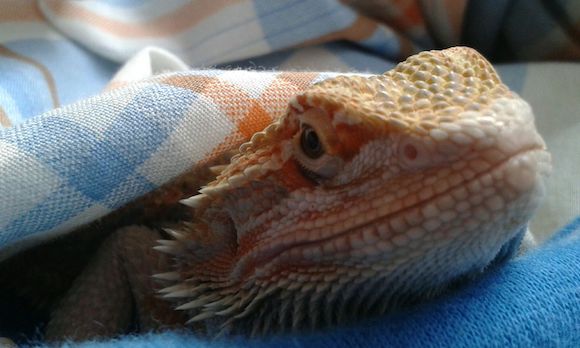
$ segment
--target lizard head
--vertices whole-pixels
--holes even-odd
[[[485,268],[527,223],[538,203],[551,160],[537,131],[530,106],[502,84],[492,66],[476,52],[466,47],[419,53],[381,76],[343,76],[323,81],[292,100],[286,114],[242,146],[227,168],[198,195],[184,201],[196,210],[196,222],[185,224],[174,248],[177,285],[163,290],[167,297],[180,298],[181,309],[190,311],[192,321],[221,320],[223,327],[244,323],[257,332],[330,325],[371,313],[382,313],[404,296],[430,293],[467,273]]]

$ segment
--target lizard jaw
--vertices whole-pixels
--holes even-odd
[[[505,209],[506,213],[499,212],[492,196],[486,202],[496,214],[492,216],[476,216],[480,221],[478,226],[460,219],[449,230],[441,229],[439,234],[422,240],[429,242],[424,247],[418,246],[412,227],[406,230],[402,239],[396,239],[396,235],[390,235],[391,244],[384,244],[382,240],[367,240],[365,225],[374,226],[379,234],[382,225],[392,232],[390,224],[376,221],[354,227],[326,240],[292,245],[276,250],[271,258],[254,260],[254,265],[302,267],[306,271],[302,273],[280,267],[274,272],[259,266],[253,268],[251,272],[238,272],[221,286],[222,293],[216,297],[218,287],[214,288],[213,295],[205,302],[203,293],[191,303],[183,305],[181,309],[199,309],[201,304],[210,309],[192,316],[193,322],[225,314],[236,314],[223,324],[224,329],[244,320],[252,324],[253,334],[277,325],[280,332],[289,329],[316,327],[343,323],[356,317],[382,313],[401,300],[401,296],[430,296],[438,292],[445,284],[475,269],[482,269],[494,259],[502,246],[515,236],[537,205],[543,186],[545,177],[549,174],[549,155],[542,147],[533,147],[519,152],[472,179],[448,190],[449,195],[461,195],[462,188],[475,187],[478,180],[485,188],[489,179],[505,178],[506,187],[511,187],[511,199],[509,203],[513,209]],[[325,255],[334,259],[340,258],[341,251],[325,248],[321,243],[332,243],[344,236],[348,238],[359,235],[356,239],[351,239],[347,259],[354,262],[331,265],[323,259]],[[424,210],[429,203],[425,201],[380,219],[393,221],[393,215],[413,214]],[[306,316],[308,306],[319,306],[320,318]],[[392,280],[402,273],[417,275],[400,284]],[[534,173],[534,180],[513,181],[524,172]],[[500,219],[511,232],[499,235],[496,230]],[[430,200],[444,201],[446,194],[442,193]],[[450,255],[449,250],[456,250],[456,260]],[[349,317],[347,307],[356,312]],[[367,245],[354,248],[353,244],[362,243]],[[336,293],[343,293],[342,300],[336,297]],[[433,262],[443,264],[433,269]],[[477,250],[487,250],[481,254],[476,254]],[[240,259],[235,266],[243,264]],[[294,313],[289,308],[298,308]],[[267,324],[268,320],[276,322]],[[240,274],[245,274],[242,280]]]
[[[320,302],[322,294],[331,294],[344,289],[342,293],[365,298],[358,303],[365,309],[359,315],[368,315],[373,307],[378,314],[386,311],[404,294],[409,295],[416,291],[426,294],[434,294],[446,283],[475,269],[482,269],[492,261],[501,247],[517,233],[536,207],[543,186],[543,182],[549,171],[549,155],[542,144],[522,142],[513,155],[499,160],[494,166],[458,183],[453,184],[455,176],[447,170],[436,177],[450,179],[444,191],[409,205],[383,205],[389,212],[362,222],[349,218],[350,227],[342,226],[340,234],[331,234],[325,238],[309,240],[318,234],[316,227],[312,226],[303,232],[287,231],[295,236],[286,240],[283,234],[273,233],[279,244],[271,244],[261,249],[231,251],[229,256],[231,263],[220,276],[222,280],[214,285],[211,294],[205,291],[190,291],[198,285],[191,282],[189,295],[196,299],[177,308],[192,311],[192,322],[200,321],[226,313],[234,315],[222,327],[230,327],[243,318],[255,324],[254,329],[264,328],[266,324],[253,318],[269,311],[275,313],[277,309],[276,299],[284,299],[285,306],[297,306],[306,312],[306,306],[299,294],[315,294]],[[314,327],[310,321],[301,323],[304,314],[279,313],[273,314],[284,318],[277,330]],[[320,304],[321,307],[333,305],[335,309],[321,308],[320,312],[334,311],[316,325],[331,325],[347,321],[345,314],[339,314],[344,306],[350,306],[348,301],[343,304]],[[449,197],[489,208],[487,212],[457,205],[455,209],[444,211]],[[373,286],[359,287],[374,289],[374,294],[360,294],[347,283],[359,284],[373,282]],[[419,275],[396,287],[390,286],[401,272]],[[465,198],[466,191],[475,197],[476,190],[486,191],[479,202]],[[232,234],[251,236],[253,232],[232,226]],[[496,196],[501,193],[507,194],[506,200],[498,204]],[[431,260],[443,260],[443,265],[433,268]],[[436,215],[445,220],[434,226],[432,221]],[[343,277],[347,282],[329,279],[332,275]],[[511,205],[503,208],[510,214],[502,214],[500,205]],[[254,240],[255,245],[264,245],[265,240]],[[283,219],[276,214],[282,228]],[[281,192],[280,198],[286,197],[288,193]],[[396,201],[405,202],[404,197],[399,197]],[[212,310],[198,311],[205,306]],[[485,254],[475,254],[481,250],[486,250]],[[339,284],[332,286],[328,284],[335,281]],[[503,185],[495,183],[501,178]],[[351,206],[359,206],[363,202],[355,203]],[[306,242],[296,243],[297,238]],[[449,249],[458,251],[450,254]],[[490,194],[489,187],[495,188]]]
[[[360,296],[361,311],[357,316],[381,313],[397,302],[402,294],[410,295],[415,291],[431,295],[441,289],[444,284],[474,269],[481,269],[491,262],[501,247],[518,232],[537,205],[544,179],[548,175],[549,157],[542,144],[523,145],[513,155],[502,160],[493,167],[455,185],[449,182],[445,191],[414,203],[407,207],[394,206],[392,211],[361,223],[354,219],[354,225],[328,237],[300,243],[294,243],[302,235],[296,232],[293,239],[284,239],[284,235],[275,234],[282,243],[268,249],[254,249],[256,257],[252,258],[252,249],[245,252],[230,250],[231,263],[219,277],[223,280],[214,284],[211,293],[206,289],[198,291],[196,282],[189,284],[188,295],[194,300],[177,307],[192,312],[192,323],[227,314],[232,316],[222,324],[224,329],[239,326],[242,320],[247,320],[257,332],[268,327],[264,320],[255,318],[270,312],[273,317],[285,318],[274,324],[278,331],[338,324],[353,319],[345,314],[345,307],[352,306],[351,300]],[[465,190],[472,194],[478,185],[482,191],[489,187],[495,187],[494,194],[507,193],[509,200],[497,204],[495,196],[483,197],[479,203],[489,207],[488,213],[474,210],[467,214],[465,208],[453,211],[455,222],[450,222],[448,212],[440,210],[433,213],[432,207],[447,206],[446,197],[465,200]],[[295,306],[306,313],[308,305],[303,294],[315,295],[325,319],[318,318],[319,322],[303,321],[304,313],[277,312],[279,304],[284,308]],[[337,301],[330,295],[339,291],[351,299],[343,303],[324,303],[320,296],[329,295],[328,302]],[[397,288],[390,286],[401,272],[417,275]],[[446,220],[436,226],[437,233],[433,233],[432,219],[436,214]],[[444,266],[435,268],[429,263],[435,260],[443,260]],[[504,209],[510,214],[501,214],[499,204],[517,207]],[[230,231],[234,235],[251,236],[252,232]],[[356,292],[366,288],[375,289],[373,294]],[[449,250],[457,250],[456,258],[449,257]],[[504,187],[493,183],[499,178],[503,179]],[[355,288],[347,283],[368,285]],[[452,173],[446,172],[441,177],[454,177]],[[480,236],[488,236],[483,241],[486,245],[482,247]],[[307,232],[316,236],[316,227]],[[329,279],[333,275],[347,280]],[[510,232],[497,235],[499,229]],[[474,254],[479,250],[486,250],[485,254]],[[496,228],[501,223],[506,225],[502,228]],[[426,224],[419,226],[418,221],[422,221]],[[406,201],[402,196],[397,201]],[[523,174],[527,180],[520,180]],[[440,226],[449,224],[447,229]]]

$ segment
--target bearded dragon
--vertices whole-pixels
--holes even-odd
[[[550,167],[550,155],[535,127],[531,106],[504,85],[489,62],[473,49],[461,47],[416,54],[381,76],[341,76],[321,82],[291,100],[286,113],[242,145],[228,165],[216,169],[219,174],[195,195],[181,201],[191,217],[162,231],[144,226],[129,226],[116,231],[103,244],[85,271],[79,276],[51,318],[46,331],[49,339],[110,336],[126,332],[134,317],[140,330],[187,326],[205,335],[231,331],[255,335],[327,327],[386,312],[407,298],[432,296],[462,276],[483,270],[501,255],[501,250],[525,228],[539,202]]]

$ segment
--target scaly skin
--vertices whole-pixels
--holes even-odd
[[[168,260],[160,256],[147,256],[166,271],[155,276],[168,287],[160,291],[165,299],[155,305],[172,307],[209,335],[221,330],[258,334],[328,326],[386,312],[404,298],[431,295],[460,277],[485,268],[526,225],[538,204],[550,166],[550,157],[534,125],[533,114],[528,104],[503,85],[491,65],[479,53],[465,47],[426,52],[413,56],[384,75],[371,77],[339,77],[319,83],[291,101],[287,113],[250,140],[216,179],[201,189],[199,194],[181,202],[191,207],[194,219],[166,232],[173,237],[154,248],[171,256]],[[56,323],[80,321],[71,310],[58,310],[49,328],[51,338],[72,335]],[[107,250],[122,249],[123,240],[131,245],[139,235],[155,236],[153,231],[138,227],[111,242]],[[84,285],[80,284],[68,296],[68,308],[78,308]],[[184,321],[171,314],[171,321],[155,313],[158,326]],[[155,272],[148,267],[130,268],[129,274]],[[138,286],[132,293],[155,290],[155,285]],[[125,254],[126,264],[133,265],[135,259]],[[94,278],[85,288],[96,288]],[[101,270],[102,279],[109,274]]]

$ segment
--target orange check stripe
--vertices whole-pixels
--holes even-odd
[[[221,142],[201,163],[208,161],[222,154],[223,152],[233,150],[244,142],[249,140],[254,133],[262,130],[286,110],[289,99],[296,94],[306,89],[318,75],[318,73],[281,73],[258,98],[254,98],[238,87],[218,78],[198,76],[193,77],[173,76],[163,79],[161,83],[190,90],[204,95],[218,105],[231,121],[236,125],[236,129]]]

